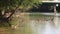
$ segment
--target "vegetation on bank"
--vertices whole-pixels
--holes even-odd
[[[0,0],[0,23],[2,23],[1,25],[3,26],[4,25],[5,26],[5,24],[7,25],[7,24],[9,24],[8,26],[11,26],[10,22],[13,19],[12,17],[15,14],[15,12],[18,12],[19,11],[21,13],[21,12],[25,12],[26,10],[29,10],[29,8],[31,8],[32,6],[35,6],[34,3],[37,3],[38,5],[39,1],[41,1],[41,0]],[[14,16],[15,17],[15,16]],[[2,22],[3,22],[3,23]],[[6,22],[6,23],[5,23]]]

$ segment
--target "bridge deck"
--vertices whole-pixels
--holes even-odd
[[[60,3],[60,1],[42,1],[42,3]],[[40,0],[40,2],[41,2],[41,1]]]

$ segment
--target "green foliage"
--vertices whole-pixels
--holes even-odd
[[[38,5],[39,1],[42,1],[40,0],[23,0],[21,4],[21,5],[25,7],[32,6],[35,4],[33,3],[37,3]]]
[[[11,6],[15,5],[15,3],[16,5],[18,1],[16,0],[0,0],[0,7]]]
[[[40,0],[0,0],[0,7],[1,13],[0,11],[1,19],[3,16],[3,20],[2,20],[3,22],[4,18],[8,19],[12,17],[11,16],[15,13],[16,9],[21,8],[20,6],[24,7],[23,8],[23,12],[27,7],[28,10],[28,7],[33,6],[35,2],[36,3],[38,4]],[[9,13],[9,10],[11,14],[7,13],[9,14],[7,18],[6,16],[5,18],[7,10]],[[2,10],[3,10],[3,11],[2,12]],[[2,14],[3,13],[5,14]],[[7,24],[6,23],[6,25],[7,25]]]
[[[10,6],[14,7],[18,6],[22,5],[20,6],[25,6],[25,7],[33,5],[33,3],[37,3],[41,0],[0,0],[0,8],[5,7],[12,7]]]

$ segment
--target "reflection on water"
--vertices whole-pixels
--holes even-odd
[[[60,26],[58,21],[60,20],[58,19],[57,15],[56,17],[54,17],[54,23],[53,23],[53,21],[49,21],[49,20],[48,21],[44,21],[44,25],[43,22],[39,22],[39,23],[37,23],[38,21],[31,20],[30,25],[33,32],[35,31],[35,34],[60,34],[60,27],[59,27]],[[37,24],[36,23],[37,23]],[[39,24],[40,23],[40,24]],[[54,24],[54,25],[53,25]]]
[[[56,28],[52,27],[50,22],[48,21],[47,20],[45,25],[38,24],[40,25],[32,24],[36,22],[31,22],[31,25],[30,25],[33,32],[35,32],[35,34],[52,34],[56,33],[54,34],[59,33],[55,30],[58,30]]]
[[[49,21],[46,22],[45,30],[45,34],[53,34],[53,29]]]
[[[11,29],[8,30],[5,33],[2,33],[0,32],[1,34],[60,34],[60,23],[59,23],[60,18],[57,17],[54,17],[54,22],[52,20],[47,20],[47,21],[46,20],[45,21],[43,20],[42,22],[41,20],[36,20],[34,19],[29,21],[29,23],[24,23],[24,22],[23,23],[19,25],[19,27],[16,30],[11,30]],[[56,25],[58,25],[56,26]],[[20,25],[21,25],[21,26]],[[8,32],[8,33],[7,33]]]

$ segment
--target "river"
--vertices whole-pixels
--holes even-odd
[[[0,29],[0,34],[60,34],[60,18],[58,17],[54,17],[54,21],[50,20],[39,20],[41,19],[37,20],[33,19],[29,20],[29,22],[27,23],[21,22],[23,23],[18,23],[19,27],[18,25],[17,29],[13,30],[10,28],[0,28],[1,30]]]

